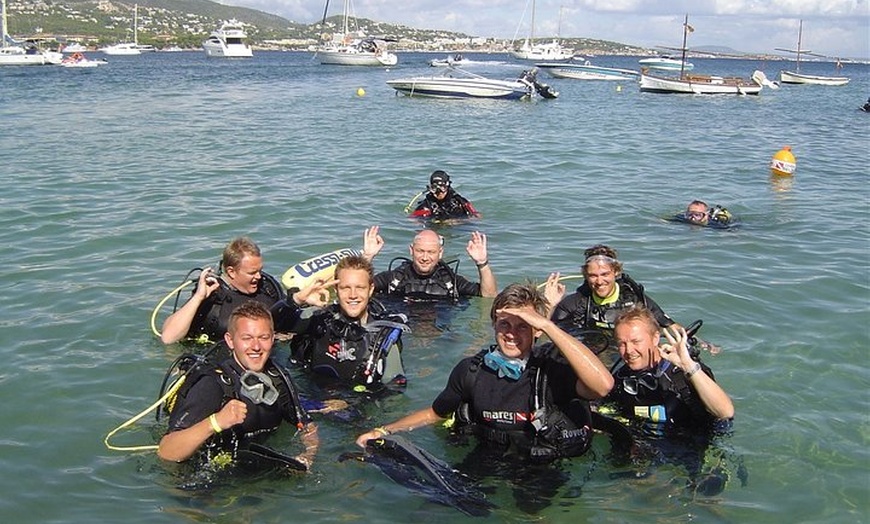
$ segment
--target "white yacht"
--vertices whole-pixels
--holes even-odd
[[[236,20],[231,20],[223,23],[221,27],[212,33],[202,44],[203,49],[208,57],[249,58],[253,56],[251,47],[246,43],[247,35],[244,30],[242,24]]]

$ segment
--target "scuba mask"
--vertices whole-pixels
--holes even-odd
[[[278,399],[279,393],[272,380],[267,374],[246,370],[241,376],[240,380],[241,384],[240,394],[256,404],[264,404],[270,406]]]
[[[519,379],[526,365],[526,361],[520,359],[507,357],[497,349],[494,349],[485,355],[483,360],[485,365],[492,370],[498,372],[498,378],[506,377],[511,380],[515,381]]]

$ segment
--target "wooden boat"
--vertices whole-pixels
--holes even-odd
[[[805,55],[826,58],[827,56],[814,53],[813,52],[801,49],[802,39],[802,19],[799,24],[799,31],[797,45],[795,50],[776,48],[776,50],[788,52],[796,54],[796,64],[795,71],[788,71],[784,70],[780,72],[780,82],[790,84],[809,84],[833,86],[841,86],[846,84],[851,80],[847,77],[839,76],[809,75],[800,73],[801,55]],[[842,63],[838,59],[836,63],[837,69],[842,68]]]

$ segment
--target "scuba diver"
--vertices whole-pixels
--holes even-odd
[[[246,237],[241,237],[233,240],[225,247],[220,265],[223,273],[217,274],[210,268],[206,268],[201,271],[195,288],[192,295],[184,305],[165,320],[160,337],[163,344],[170,344],[186,338],[197,339],[205,337],[212,342],[223,340],[231,313],[240,304],[246,301],[253,300],[269,307],[284,297],[285,293],[276,279],[263,271],[263,261],[260,249],[252,240]]]
[[[602,335],[606,339],[612,336],[615,319],[620,312],[640,303],[650,309],[661,327],[679,326],[646,294],[642,285],[634,281],[628,274],[623,272],[623,265],[617,258],[618,254],[616,250],[606,245],[596,245],[584,250],[585,261],[583,267],[584,283],[573,293],[565,296],[565,286],[558,282],[560,273],[554,273],[549,276],[546,283],[546,294],[552,310],[551,317],[561,328],[573,334],[583,331],[585,336]],[[606,340],[600,344],[595,344],[594,350],[599,354],[612,345]]]
[[[372,264],[360,255],[351,255],[341,259],[336,266],[335,280],[328,282],[319,281],[276,304],[272,309],[278,331],[295,333],[291,341],[291,362],[336,385],[359,392],[379,392],[386,388],[392,390],[405,388],[406,380],[401,354],[402,348],[401,334],[408,331],[404,316],[387,313],[379,303],[371,299],[374,292]],[[310,294],[323,292],[333,285],[337,291],[337,303],[310,312],[302,310],[296,300],[306,300]]]
[[[425,198],[409,216],[416,218],[422,218],[441,221],[451,219],[480,218],[480,214],[474,207],[471,202],[453,189],[450,177],[446,171],[436,170],[431,174]]]
[[[370,440],[434,424],[453,415],[457,431],[474,436],[481,445],[470,456],[479,457],[478,451],[511,462],[516,473],[536,465],[546,465],[560,458],[580,456],[589,449],[593,433],[588,400],[602,398],[612,387],[613,379],[599,359],[584,345],[548,319],[546,298],[532,284],[511,284],[497,295],[490,312],[496,343],[474,356],[464,358],[453,368],[447,384],[430,406],[360,435],[355,442],[364,449]],[[536,347],[535,340],[543,333],[552,343]],[[523,484],[519,489],[527,492],[529,484]]]
[[[721,463],[704,472],[704,457],[711,437],[728,434],[735,412],[730,396],[716,383],[711,369],[700,361],[694,332],[675,325],[663,331],[667,342],[660,344],[659,324],[651,311],[643,306],[637,306],[620,313],[615,322],[615,335],[621,359],[612,367],[614,387],[598,408],[598,414],[615,413],[627,422],[638,446],[638,454],[657,455],[661,461],[681,463],[689,472],[691,490],[706,495],[714,495],[721,491],[727,481],[727,471]]]
[[[519,77],[519,81],[530,86],[541,96],[546,99],[554,99],[558,97],[559,93],[550,86],[537,80],[537,76],[538,68],[536,67],[529,70],[524,70]]]
[[[409,248],[411,259],[404,259],[403,263],[397,268],[378,273],[374,278],[374,292],[414,299],[436,299],[447,298],[456,300],[462,297],[474,296],[493,297],[497,294],[497,284],[488,259],[486,234],[474,232],[466,246],[466,251],[475,263],[479,273],[480,283],[471,282],[457,273],[455,269],[443,261],[443,238],[433,231],[426,229],[416,234]],[[363,257],[372,261],[384,246],[384,240],[379,234],[379,226],[374,226],[365,230]]]
[[[723,207],[717,205],[711,208],[706,202],[699,200],[693,200],[687,207],[683,213],[676,216],[677,221],[685,222],[696,225],[709,226],[723,228],[728,227],[732,222],[733,217],[729,211]]]
[[[271,359],[274,336],[272,318],[267,308],[259,302],[249,301],[241,304],[230,314],[225,341],[232,352],[231,357],[217,364],[201,363],[191,368],[171,404],[167,405],[169,420],[167,433],[161,438],[157,452],[160,459],[183,463],[202,450],[206,463],[219,466],[238,459],[243,462],[254,457],[294,470],[309,470],[319,447],[317,428],[302,407],[294,384],[285,370]],[[298,428],[305,449],[301,454],[291,457],[263,446],[261,442],[285,420]]]

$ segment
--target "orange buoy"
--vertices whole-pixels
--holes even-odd
[[[775,153],[771,161],[770,167],[772,174],[782,176],[792,176],[796,169],[796,160],[794,155],[792,154],[790,146],[784,146],[781,150]]]

